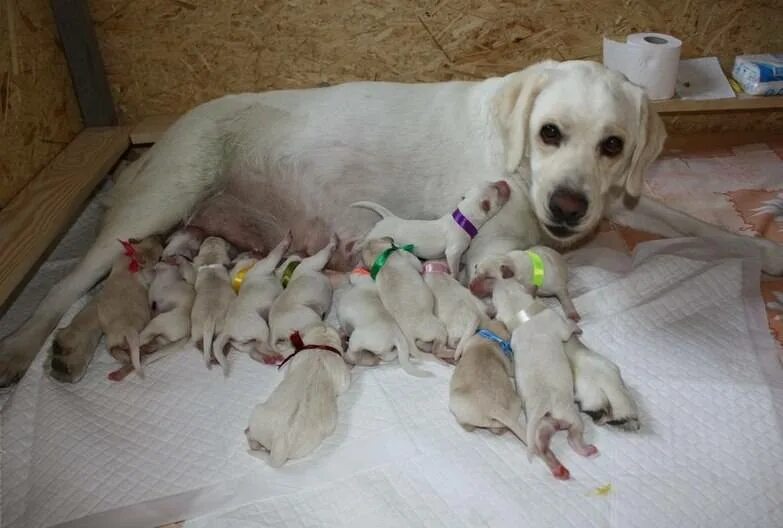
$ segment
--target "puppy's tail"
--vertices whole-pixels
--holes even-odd
[[[223,371],[224,376],[228,376],[228,365],[227,356],[225,349],[228,341],[230,337],[227,332],[223,331],[216,337],[213,348],[215,357],[217,360]]]
[[[214,333],[216,324],[214,316],[209,316],[205,319],[202,333],[203,339],[203,358],[208,369],[210,367],[212,355]]]
[[[413,366],[410,362],[411,351],[416,348],[414,340],[407,337],[398,326],[396,333],[395,331],[394,344],[397,349],[399,362],[404,371],[412,376],[421,377],[431,377],[433,376],[432,372]]]
[[[139,377],[144,378],[141,360],[140,341],[139,333],[133,330],[126,333],[125,338],[129,348],[131,362],[135,371]]]
[[[498,408],[493,410],[489,413],[490,418],[499,422],[508,428],[523,444],[527,446],[527,435],[525,428],[524,419],[520,420],[518,417],[514,417],[508,410],[498,406]]]
[[[372,211],[384,218],[391,216],[395,216],[391,211],[377,203],[369,201],[359,201],[351,204],[350,207],[356,208],[360,208]]]

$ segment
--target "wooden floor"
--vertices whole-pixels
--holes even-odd
[[[127,149],[130,144],[128,127],[86,128],[0,212],[0,301],[2,307],[27,275],[35,270],[41,258],[72,222],[96,186]]]

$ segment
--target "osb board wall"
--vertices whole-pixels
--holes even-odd
[[[4,205],[72,139],[81,128],[78,108],[63,54],[57,43],[54,22],[48,0],[0,0],[0,145],[0,208]]]
[[[356,0],[275,1],[241,0],[91,0],[91,7],[115,96],[124,120],[134,122],[145,116],[184,111],[198,103],[231,92],[300,87],[358,79],[429,81],[456,79],[478,79],[510,72],[543,58],[569,59],[578,58],[600,59],[602,34],[622,36],[632,32],[654,30],[673,34],[685,40],[684,57],[718,54],[726,67],[737,53],[783,50],[783,34],[779,26],[783,1],[691,0],[428,0],[412,1]],[[674,128],[715,128],[759,125],[758,114],[748,117],[712,117],[675,121]],[[763,126],[780,127],[781,119],[762,119]]]

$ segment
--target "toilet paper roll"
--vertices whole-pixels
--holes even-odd
[[[623,73],[632,82],[645,88],[650,99],[668,99],[674,95],[682,42],[673,36],[655,33],[636,33],[628,36],[625,43],[615,41],[607,38],[603,39],[603,64],[609,68]]]

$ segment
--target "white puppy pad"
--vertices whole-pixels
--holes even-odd
[[[40,358],[18,387],[3,412],[2,498],[3,526],[42,527],[70,521],[68,527],[145,526],[211,514],[187,523],[188,527],[293,526],[613,526],[783,526],[783,439],[780,428],[783,380],[758,293],[759,268],[757,260],[734,255],[691,240],[646,243],[632,259],[608,250],[587,249],[573,254],[572,282],[587,344],[616,361],[640,405],[642,429],[638,434],[596,427],[585,416],[587,440],[597,445],[601,455],[591,460],[576,456],[559,433],[553,447],[572,474],[571,482],[554,481],[541,461],[529,463],[521,445],[509,432],[499,438],[487,432],[464,433],[448,411],[449,367],[426,363],[437,377],[421,379],[406,375],[396,366],[354,370],[353,386],[340,400],[340,421],[336,433],[308,457],[275,470],[247,452],[243,432],[252,407],[266,398],[283,374],[243,357],[233,356],[230,377],[224,380],[219,369],[206,370],[196,353],[189,350],[149,366],[145,380],[132,376],[120,384],[105,379],[113,364],[104,351],[79,385],[61,385],[44,376]]]

